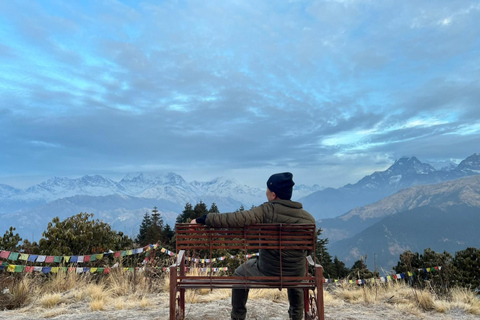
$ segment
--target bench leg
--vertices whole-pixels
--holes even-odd
[[[315,273],[317,292],[316,306],[317,310],[318,318],[319,320],[323,320],[325,319],[324,314],[324,305],[323,284],[323,267],[319,266],[318,265],[315,269]]]
[[[177,310],[176,311],[177,289],[177,268],[176,266],[174,267],[170,267],[170,284],[169,282],[170,288],[170,295],[169,300],[170,304],[169,309],[169,320],[176,320],[176,316]]]
[[[309,289],[304,289],[304,319],[309,320],[311,319],[310,312],[310,304],[309,293]]]

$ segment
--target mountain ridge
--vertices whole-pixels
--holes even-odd
[[[348,184],[338,189],[328,188],[315,192],[299,200],[310,213],[317,219],[333,218],[342,214],[356,207],[360,207],[379,200],[393,194],[402,189],[417,185],[425,185],[438,183],[472,175],[478,175],[480,172],[480,154],[475,153],[461,161],[454,170],[436,170],[433,166],[421,162],[415,157],[403,157],[394,162],[390,167],[383,171],[377,171],[364,177],[354,184]]]

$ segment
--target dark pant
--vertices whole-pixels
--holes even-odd
[[[237,320],[242,320],[246,318],[247,309],[246,306],[249,290],[244,288],[234,288],[232,291],[232,307],[231,318]],[[303,289],[288,289],[288,297],[290,305],[288,312],[291,319],[295,320],[299,320],[303,319],[304,307],[304,296]],[[266,276],[258,268],[257,259],[251,259],[246,261],[246,268],[244,263],[236,269],[234,275],[237,276]]]

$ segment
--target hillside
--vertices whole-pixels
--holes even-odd
[[[375,256],[378,269],[390,270],[397,263],[400,254],[407,250],[414,252],[422,252],[427,247],[439,252],[447,251],[453,254],[468,247],[478,247],[478,230],[480,230],[480,206],[453,204],[441,208],[427,205],[394,214],[383,219],[350,238],[333,243],[329,248],[329,253],[336,256],[350,266],[362,256],[368,255],[367,264],[370,269],[374,270]]]
[[[480,172],[480,154],[473,154],[462,161],[453,169],[450,168],[437,170],[429,164],[423,163],[415,157],[403,158],[398,159],[394,164],[384,171],[374,172],[373,174],[366,176],[354,184],[349,184],[337,189],[329,188],[315,192],[305,197],[300,199],[306,210],[310,212],[316,219],[322,219],[333,218],[345,213],[354,208],[363,206],[378,201],[395,193],[403,189],[419,185],[426,185],[439,183],[473,175],[478,175]]]
[[[318,223],[323,230],[323,235],[329,238],[332,244],[337,241],[351,237],[378,222],[385,217],[398,213],[424,206],[428,206],[443,209],[455,205],[468,205],[474,207],[480,207],[480,175],[472,176],[431,185],[417,186],[402,190],[395,194],[368,205],[356,208],[339,217],[332,219],[319,220]]]

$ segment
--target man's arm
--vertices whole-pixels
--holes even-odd
[[[192,220],[191,223],[193,224],[198,223],[207,225],[207,226],[224,228],[233,227],[242,227],[246,225],[254,224],[263,222],[264,213],[267,208],[265,206],[269,205],[267,202],[261,205],[250,210],[247,210],[221,214],[219,213],[210,213],[201,217]]]

